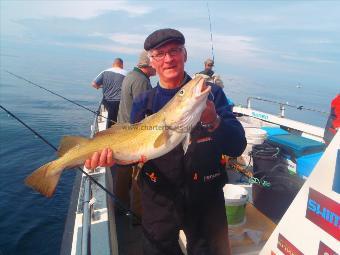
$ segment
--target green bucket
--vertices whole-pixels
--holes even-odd
[[[241,225],[245,223],[245,210],[246,204],[248,200],[248,193],[246,189],[240,186],[231,184],[226,184],[223,189],[224,193],[226,212],[229,226],[234,226]]]

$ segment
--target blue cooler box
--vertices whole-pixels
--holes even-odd
[[[261,129],[266,131],[267,133],[267,137],[269,137],[275,135],[289,134],[290,133],[285,130],[279,127],[262,127]]]
[[[325,149],[325,144],[320,142],[296,135],[288,133],[289,132],[285,133],[286,131],[279,128],[269,129],[269,133],[265,128],[262,128],[268,132],[267,142],[271,144],[280,148],[286,157],[296,163],[296,172],[300,177],[305,178],[309,176],[316,164],[319,160],[323,153]]]
[[[297,174],[301,177],[306,178],[308,177],[323,154],[323,152],[318,152],[320,153],[315,153],[299,157],[296,159],[297,165]]]

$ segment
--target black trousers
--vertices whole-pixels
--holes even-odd
[[[107,128],[111,127],[111,126],[117,122],[117,118],[119,107],[119,101],[108,101],[104,99],[102,100],[103,104],[108,111],[108,121]],[[112,122],[113,121],[115,122]]]
[[[146,185],[143,185],[142,196],[143,214],[142,222],[145,234],[143,240],[143,255],[183,255],[178,242],[179,234],[179,230],[183,229],[187,239],[187,249],[188,255],[229,255],[230,253],[226,213],[225,212],[224,197],[222,189],[219,189],[202,198],[200,203],[191,204],[190,201],[186,201],[178,198],[174,199],[162,195],[158,192],[155,192]]]

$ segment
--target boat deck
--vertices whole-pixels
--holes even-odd
[[[276,224],[254,207],[251,203],[247,203],[246,210],[246,220],[244,224],[240,226],[229,226],[229,238],[232,251],[232,254],[238,255],[247,255],[258,254],[268,239],[275,228]],[[128,217],[123,213],[115,209],[114,215],[115,215],[116,231],[119,255],[135,255],[142,254],[142,229],[140,225],[134,225],[131,218]],[[180,230],[179,241],[180,245],[184,254],[186,254],[186,238],[184,232]]]
[[[271,220],[254,207],[251,203],[247,203],[245,216],[246,220],[244,224],[237,226],[229,226],[228,230],[229,234],[229,238],[232,254],[239,255],[252,255],[258,254],[274,230],[276,226]],[[182,230],[180,233],[180,242],[182,247],[186,247],[186,239],[185,235]]]

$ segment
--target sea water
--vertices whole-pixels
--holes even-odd
[[[55,151],[5,112],[0,109],[0,229],[0,255],[21,254],[59,254],[65,221],[76,170],[65,171],[53,197],[48,199],[24,185],[24,180],[31,172],[47,162],[55,159]],[[63,135],[76,135],[89,136],[94,114],[43,90],[29,84],[8,74],[4,70],[9,70],[60,94],[96,112],[101,96],[101,91],[96,91],[90,87],[91,77],[84,75],[85,68],[81,58],[78,62],[69,57],[51,56],[51,59],[28,54],[24,56],[2,56],[0,88],[0,98],[1,104],[32,128],[57,147]],[[93,71],[92,76],[98,75]]]

